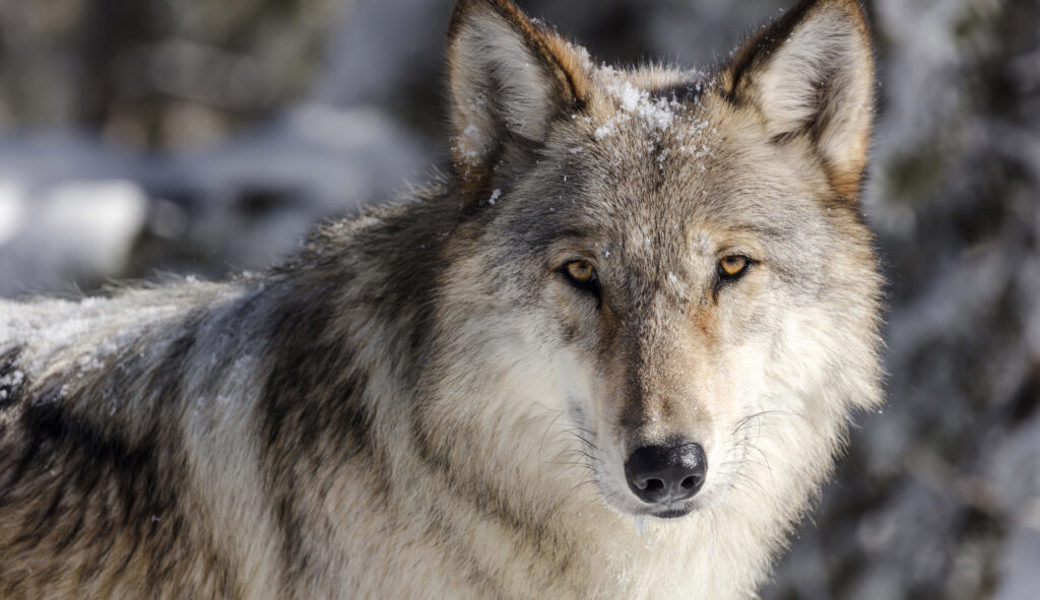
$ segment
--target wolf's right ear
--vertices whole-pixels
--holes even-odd
[[[551,121],[565,110],[580,108],[587,98],[591,84],[586,63],[581,53],[560,36],[534,23],[507,0],[459,0],[456,5],[448,35],[447,53],[449,88],[453,133],[452,156],[453,169],[467,203],[484,190],[482,184],[509,144],[539,143],[543,140]]]
[[[803,0],[799,5],[749,39],[739,50],[724,74],[723,83],[726,95],[739,105],[755,107],[762,115],[768,136],[778,140],[807,135],[835,189],[844,197],[854,200],[858,195],[861,177],[866,165],[873,112],[874,79],[871,43],[863,11],[856,0]]]

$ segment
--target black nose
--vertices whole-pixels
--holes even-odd
[[[705,452],[698,443],[683,443],[678,445],[668,446],[644,446],[634,451],[625,464],[625,473],[629,487],[642,501],[652,504],[663,504],[688,499],[698,492],[706,478],[707,462]]]

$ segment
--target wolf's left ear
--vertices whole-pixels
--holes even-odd
[[[565,40],[553,32],[532,22],[515,6],[507,0],[459,0],[456,5],[448,35],[447,53],[449,88],[453,134],[452,157],[453,167],[463,190],[479,190],[481,182],[510,145],[516,146],[543,141],[550,122],[565,110],[579,108],[587,98],[591,84],[584,58]]]
[[[858,196],[861,178],[866,165],[873,112],[874,82],[872,48],[864,14],[856,0],[805,0],[778,20],[751,37],[738,51],[722,80],[727,97],[740,105],[749,104],[758,109],[764,119],[768,135],[775,140],[784,140],[793,136],[808,135],[835,189],[845,198],[854,199]]]

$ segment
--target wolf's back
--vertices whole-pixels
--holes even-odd
[[[213,541],[193,511],[204,510],[192,492],[191,464],[182,426],[188,405],[185,401],[202,324],[220,304],[232,302],[239,292],[235,286],[185,281],[175,285],[127,291],[110,298],[89,298],[78,301],[52,300],[0,303],[0,555],[0,597],[134,597],[146,590],[175,597],[196,590],[233,593]]]

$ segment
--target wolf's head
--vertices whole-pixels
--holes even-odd
[[[769,503],[770,495],[809,490],[826,475],[850,409],[879,403],[878,334],[879,283],[869,235],[858,214],[858,200],[869,147],[873,89],[871,49],[863,14],[855,0],[808,0],[750,38],[727,64],[709,73],[649,67],[630,71],[595,65],[586,52],[526,17],[506,0],[460,0],[451,23],[448,49],[454,188],[466,218],[449,245],[451,264],[442,283],[435,387],[442,396],[476,398],[478,417],[452,414],[474,408],[432,408],[430,416],[472,451],[501,459],[497,482],[526,478],[519,464],[541,465],[558,457],[545,449],[559,432],[572,432],[604,502],[624,514],[675,517],[716,503],[737,487]],[[540,415],[558,415],[551,427]]]

